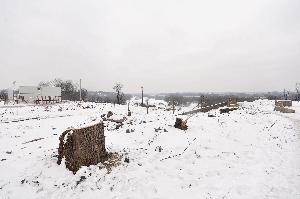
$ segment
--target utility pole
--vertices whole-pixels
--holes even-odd
[[[283,93],[284,97],[284,100],[287,100],[287,96],[285,88],[284,90],[284,95]]]
[[[81,78],[80,80],[80,84],[79,82],[80,90],[80,101],[82,101],[81,86]]]
[[[142,101],[141,106],[145,105],[143,103],[143,86],[141,86],[142,94]]]
[[[13,100],[17,99],[17,95],[15,91],[16,91],[16,81],[13,81],[13,86],[12,90],[13,94]]]
[[[149,112],[149,98],[147,101],[147,115]]]
[[[296,86],[297,98],[298,103],[300,100],[300,83],[296,83]]]

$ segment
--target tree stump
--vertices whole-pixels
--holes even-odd
[[[104,124],[101,122],[94,125],[78,129],[73,129],[67,130],[63,132],[59,139],[60,141],[58,151],[58,159],[57,163],[60,165],[64,156],[65,158],[66,168],[75,173],[79,170],[81,166],[86,166],[95,165],[99,163],[99,162],[103,162],[107,160],[107,153],[105,147]]]
[[[110,111],[108,111],[107,116],[107,118],[109,118],[114,114]]]
[[[187,124],[186,126],[186,121],[184,121],[180,118],[176,118],[176,121],[174,127],[182,130],[187,130],[188,128]]]

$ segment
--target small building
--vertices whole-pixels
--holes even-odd
[[[37,103],[41,103],[39,102],[46,103],[57,102],[61,101],[61,88],[59,87],[40,87],[39,90],[40,91],[38,96],[37,99]]]
[[[20,86],[19,89],[18,99],[22,101],[29,102],[27,103],[31,102],[34,102],[37,98],[39,94],[38,89],[38,87],[32,86]]]
[[[61,100],[61,88],[59,87],[44,87],[26,86],[21,86],[19,87],[19,91],[18,98],[17,96],[18,101],[22,101],[28,103],[43,103],[60,102]]]

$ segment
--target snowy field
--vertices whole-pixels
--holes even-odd
[[[273,111],[274,101],[261,100],[251,103],[245,102],[240,104],[239,110],[226,114],[220,114],[215,110],[208,113],[200,113],[191,118],[188,123],[189,128],[186,132],[173,128],[177,113],[183,112],[184,108],[173,115],[171,111],[165,111],[165,103],[161,101],[150,100],[149,104],[156,104],[157,108],[150,108],[148,116],[145,108],[135,106],[131,107],[132,114],[121,128],[116,129],[116,124],[105,122],[106,147],[108,152],[116,152],[122,155],[121,165],[115,167],[110,171],[106,170],[101,164],[80,169],[75,175],[66,169],[64,163],[57,166],[57,150],[59,142],[58,137],[66,128],[83,126],[101,120],[101,115],[110,111],[114,113],[113,118],[117,119],[127,115],[127,106],[114,106],[110,104],[80,103],[66,103],[58,105],[44,106],[0,106],[0,198],[127,198],[133,199],[152,198],[162,198],[237,199],[267,199],[271,198],[294,199],[300,199],[300,103],[294,102],[295,114],[283,114]],[[129,157],[129,163],[123,160]],[[208,117],[209,114],[217,117]]]

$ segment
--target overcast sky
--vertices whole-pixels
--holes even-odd
[[[138,92],[141,85],[145,87],[146,92],[207,91],[212,92],[235,91],[256,91],[283,90],[283,88],[294,89],[296,82],[300,82],[300,0],[194,0],[59,0],[0,0],[0,88],[9,87],[15,79],[18,85],[35,85],[44,80],[50,80],[57,77],[78,81],[82,78],[84,87],[90,90],[100,90],[111,91],[115,82],[122,82],[126,92]]]

